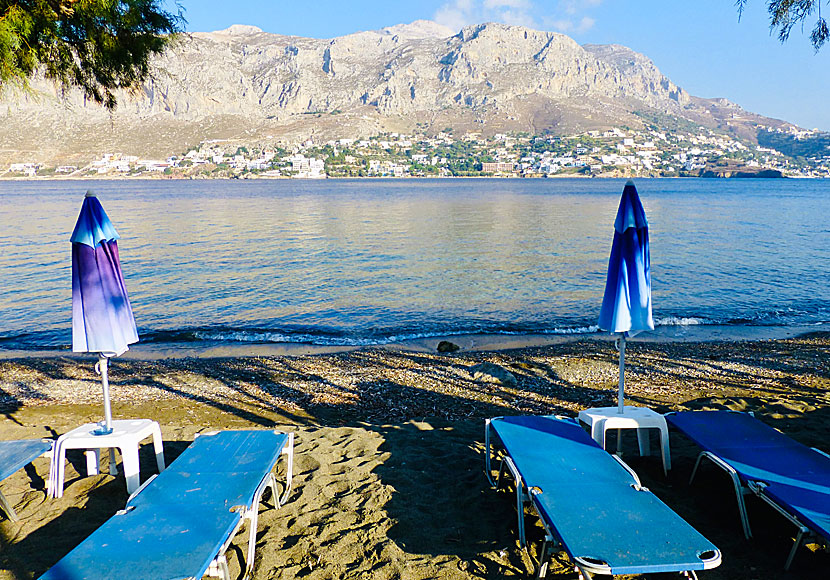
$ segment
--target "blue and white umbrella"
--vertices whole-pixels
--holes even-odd
[[[620,334],[620,347],[618,410],[623,414],[625,347],[625,339],[642,331],[655,329],[652,314],[648,223],[634,183],[629,180],[625,185],[614,225],[615,230],[609,263],[605,291],[599,317],[600,329]]]
[[[93,193],[87,192],[72,237],[72,304],[73,352],[99,352],[99,361],[96,365],[96,371],[101,375],[104,400],[105,421],[100,433],[105,434],[112,431],[112,424],[107,367],[109,358],[123,354],[128,349],[128,345],[138,341],[137,329],[121,269],[117,243],[119,236],[100,203]]]

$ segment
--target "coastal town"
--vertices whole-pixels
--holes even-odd
[[[148,159],[132,154],[106,152],[84,164],[50,166],[24,159],[0,168],[0,178],[93,178],[138,177],[205,178],[300,178],[313,179],[347,177],[554,177],[771,177],[830,178],[830,148],[816,146],[810,155],[788,153],[762,142],[794,143],[825,138],[825,134],[793,127],[760,129],[758,144],[725,133],[691,125],[680,130],[669,131],[655,126],[644,129],[614,128],[603,131],[590,131],[570,136],[532,135],[526,133],[485,135],[473,132],[460,133],[450,128],[431,134],[388,133],[360,139],[347,138],[318,142],[312,139],[299,143],[268,142],[240,144],[238,140],[207,140],[180,154],[161,159]]]

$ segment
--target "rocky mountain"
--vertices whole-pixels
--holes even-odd
[[[119,107],[112,115],[72,90],[66,95],[46,81],[35,81],[28,92],[6,90],[0,101],[1,162],[28,160],[46,162],[81,160],[108,151],[147,156],[178,153],[204,140],[289,142],[367,136],[387,131],[435,133],[445,128],[489,134],[511,131],[564,134],[588,129],[688,121],[754,138],[757,125],[775,126],[783,123],[751,114],[725,100],[696,99],[663,75],[648,58],[620,45],[580,45],[566,35],[492,23],[464,28],[457,34],[431,21],[418,22],[331,39],[316,39],[270,34],[251,26],[234,26],[222,31],[185,35],[155,63],[153,78],[136,92],[119,94]]]

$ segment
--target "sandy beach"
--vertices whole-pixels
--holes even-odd
[[[116,359],[110,367],[114,417],[151,418],[160,422],[169,463],[201,432],[218,429],[269,428],[296,432],[295,484],[287,505],[277,510],[269,498],[261,508],[254,579],[310,578],[447,579],[528,577],[534,564],[518,546],[511,491],[489,489],[483,471],[483,419],[498,415],[556,413],[573,416],[583,408],[615,403],[618,355],[609,341],[580,340],[538,347],[449,353],[380,349],[313,355],[145,360]],[[826,450],[830,407],[830,333],[785,339],[738,342],[629,342],[627,354],[627,402],[664,412],[687,409],[731,409],[748,411],[801,442]],[[715,469],[705,470],[691,489],[687,482],[697,450],[678,433],[672,432],[673,469],[665,479],[658,458],[637,456],[635,436],[623,438],[624,457],[651,490],[721,549],[724,564],[699,576],[713,580],[822,577],[830,563],[830,553],[801,549],[789,574],[782,569],[796,529],[771,509],[750,497],[748,507],[756,538],[744,540],[729,480]],[[64,498],[47,500],[48,459],[42,457],[0,484],[22,519],[18,524],[0,519],[0,579],[35,579],[123,506],[127,496],[123,476],[85,476],[83,455],[70,453]],[[0,439],[52,437],[101,417],[100,387],[91,358],[52,356],[0,360]],[[475,378],[475,364],[496,364],[516,378],[499,383]],[[565,556],[555,559],[550,577],[576,578]],[[142,479],[155,472],[149,449],[142,449]],[[240,550],[229,551],[233,576],[238,575]],[[541,539],[541,528],[528,516],[531,540]]]

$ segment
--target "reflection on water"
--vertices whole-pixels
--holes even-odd
[[[350,342],[385,340],[391,336],[459,331],[549,331],[594,325],[601,299],[615,213],[623,182],[618,180],[331,180],[323,182],[245,181],[0,182],[0,280],[0,338],[32,333],[31,343],[69,343],[71,283],[69,238],[86,188],[95,190],[122,237],[119,244],[124,272],[139,327],[143,332],[203,329],[200,337],[223,338],[317,339]],[[830,248],[826,216],[830,215],[830,182],[785,180],[639,180],[638,186],[650,223],[655,318],[664,320],[808,323],[828,320]],[[254,336],[229,332],[259,330]]]

